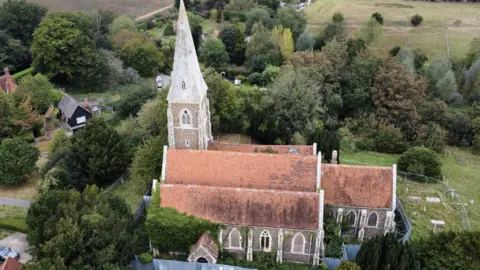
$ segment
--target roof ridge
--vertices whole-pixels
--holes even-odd
[[[276,193],[293,194],[299,194],[297,195],[307,194],[311,195],[312,194],[319,194],[318,192],[314,191],[296,191],[288,190],[272,189],[250,188],[224,187],[226,186],[213,186],[190,184],[173,184],[161,183],[160,185],[164,187],[173,187],[180,186],[188,188],[196,188],[215,189],[234,190],[239,191],[260,192]]]

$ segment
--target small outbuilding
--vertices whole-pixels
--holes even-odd
[[[219,253],[219,250],[217,245],[214,240],[208,232],[205,232],[199,239],[195,245],[191,248],[188,259],[186,259],[190,262],[194,262],[205,263],[216,264]]]

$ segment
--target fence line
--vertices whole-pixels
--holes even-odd
[[[412,173],[397,170],[397,179],[401,181],[405,181],[409,179],[409,177],[411,181],[414,178],[421,179],[421,178],[425,179],[425,185],[428,185],[429,182],[443,184],[445,188],[445,193],[449,191],[455,208],[458,212],[460,216],[462,221],[462,225],[464,230],[471,230],[471,226],[467,211],[463,202],[458,194],[454,188],[449,185],[447,181],[437,179],[423,175]],[[342,160],[349,163],[367,165],[373,165],[369,164],[355,161],[347,160]],[[400,177],[400,175],[404,178]]]
[[[150,203],[151,197],[151,189],[148,189],[144,194],[142,200],[138,206],[134,214],[133,213],[134,221],[137,221],[140,216],[142,215],[146,208]]]
[[[119,178],[106,189],[103,191],[106,193],[108,193],[112,191],[121,184],[128,178],[129,174],[129,170],[127,169]]]

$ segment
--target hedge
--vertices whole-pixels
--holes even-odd
[[[28,226],[23,218],[6,217],[4,218],[0,218],[0,228],[4,229],[18,232],[27,233],[29,229]]]
[[[17,81],[23,77],[29,74],[32,74],[34,72],[34,68],[32,67],[29,68],[24,70],[16,73],[12,75],[12,78]]]

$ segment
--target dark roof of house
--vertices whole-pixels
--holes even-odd
[[[270,148],[278,152],[278,154],[298,154],[308,156],[314,156],[313,151],[313,145],[265,145],[245,144],[223,143],[225,142],[210,141],[208,145],[208,149],[211,150],[222,151],[241,152],[254,153],[257,149],[257,152],[261,152],[264,148]]]
[[[22,269],[23,265],[23,264],[13,258],[9,257],[7,257],[7,258],[0,266],[0,270],[18,270]]]
[[[355,206],[360,207],[385,208],[391,208],[392,204],[393,188],[393,172],[392,167],[360,166],[326,164],[322,164],[321,171],[321,187],[325,192],[325,204],[330,205]]]
[[[221,151],[209,151],[187,150],[168,149],[166,165],[166,184],[191,184],[196,185],[243,188],[285,190],[292,191],[314,192],[316,187],[316,176],[317,156],[310,156],[275,154],[255,153],[244,153]]]
[[[155,259],[150,263],[142,263],[138,257],[139,256],[135,256],[135,260],[133,260],[129,263],[137,270],[217,270],[223,268],[223,270],[254,270],[249,268],[243,268],[235,266],[224,265],[220,264],[211,264],[203,263],[187,262],[175,261],[171,260]]]
[[[58,107],[64,114],[67,118],[71,118],[72,116],[75,112],[78,107],[79,107],[86,111],[86,110],[77,103],[76,100],[69,95],[65,93],[61,101],[59,102]]]
[[[161,207],[171,207],[182,213],[186,213],[197,217],[224,224],[230,224],[246,226],[256,226],[313,230],[318,229],[318,217],[319,193],[313,192],[284,191],[280,190],[256,189],[252,189],[229,187],[171,184],[160,184],[161,203]]]

